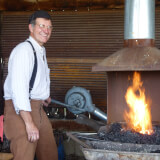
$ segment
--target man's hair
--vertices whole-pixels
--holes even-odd
[[[30,16],[29,20],[29,24],[35,25],[35,22],[36,18],[44,18],[50,20],[51,20],[51,16],[48,14],[49,13],[43,10],[39,10],[35,12]]]

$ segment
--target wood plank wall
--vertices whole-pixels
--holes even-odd
[[[73,86],[80,86],[90,90],[93,102],[97,107],[106,112],[107,107],[106,102],[107,97],[106,93],[107,88],[106,84],[107,78],[105,72],[92,72],[92,66],[113,53],[119,49],[123,47],[124,23],[124,10],[105,10],[107,11],[83,12],[57,12],[51,13],[53,20],[53,25],[54,27],[51,39],[46,45],[47,55],[48,62],[51,69],[51,97],[64,103],[65,93]],[[18,43],[25,40],[28,36],[28,18],[31,12],[2,12],[2,18],[1,47],[1,53],[3,57],[3,80],[7,73],[7,65],[8,57],[13,47]],[[156,46],[160,48],[160,15],[158,10],[156,13]],[[55,108],[57,106],[52,104]]]

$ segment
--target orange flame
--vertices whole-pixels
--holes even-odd
[[[143,83],[141,80],[140,74],[138,72],[134,72],[133,78],[133,82],[132,86],[129,86],[126,93],[125,98],[129,108],[129,112],[125,111],[124,116],[125,122],[126,120],[127,126],[128,128],[133,130],[142,134],[149,134],[149,135],[153,133],[152,126],[151,117],[150,106],[150,101],[148,100],[146,100],[145,93],[145,89],[142,87]]]

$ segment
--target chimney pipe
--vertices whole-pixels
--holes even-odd
[[[124,36],[124,40],[133,39],[155,39],[155,0],[126,0],[125,3],[125,22],[124,31],[125,29]]]

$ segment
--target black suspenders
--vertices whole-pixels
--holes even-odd
[[[29,84],[29,94],[33,88],[33,86],[34,84],[37,71],[37,59],[36,52],[31,42],[30,41],[26,41],[29,42],[32,47],[34,54],[34,65],[32,74]]]

